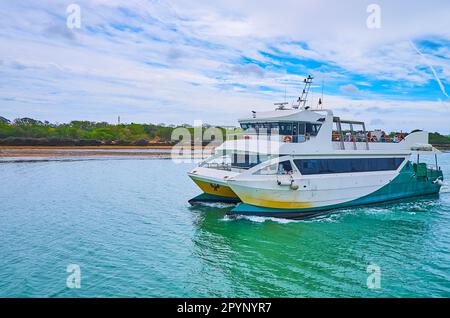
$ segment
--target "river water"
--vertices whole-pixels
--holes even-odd
[[[376,206],[341,210],[309,220],[292,221],[253,217],[230,219],[225,215],[232,207],[225,205],[190,207],[187,201],[200,192],[185,174],[193,164],[176,164],[169,160],[132,158],[117,160],[112,159],[0,163],[0,297],[253,297],[450,297],[450,188],[444,185],[440,196]],[[66,281],[75,272],[66,272],[70,263],[80,269],[80,288],[69,288]],[[450,178],[450,154],[442,154],[440,161],[447,183]]]

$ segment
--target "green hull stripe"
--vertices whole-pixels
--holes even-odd
[[[324,211],[342,208],[379,203],[413,197],[430,195],[439,193],[441,185],[432,182],[439,178],[443,178],[442,171],[430,170],[428,168],[426,177],[416,177],[415,171],[413,165],[409,163],[400,171],[398,176],[387,185],[372,193],[366,196],[350,201],[334,205],[313,208],[297,209],[280,209],[260,207],[242,203],[235,207],[231,212],[235,214],[250,214],[254,213],[263,214],[268,213],[272,214],[283,213],[307,213]]]

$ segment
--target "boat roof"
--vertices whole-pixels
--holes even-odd
[[[288,109],[277,109],[279,110],[264,112],[253,112],[253,117],[238,119],[239,123],[248,122],[260,122],[264,121],[268,122],[273,121],[295,121],[318,122],[320,118],[324,118],[324,115],[317,112],[322,112],[333,113],[329,110],[322,110]]]

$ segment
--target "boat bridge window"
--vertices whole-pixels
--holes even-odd
[[[252,129],[256,132],[263,131],[267,131],[267,133],[270,133],[272,129],[273,130],[278,130],[279,128],[279,124],[277,123],[241,123],[241,127],[243,130],[247,130]]]
[[[279,126],[279,134],[282,135],[292,135],[293,133],[293,123],[280,123]]]
[[[279,162],[262,168],[254,173],[254,175],[286,175],[291,174],[293,173],[293,169],[290,161],[286,159],[286,161]]]
[[[403,162],[405,158],[371,158],[367,159],[363,158],[353,158],[349,159],[297,159],[293,161],[303,175],[328,174],[362,172],[385,171],[390,171],[397,170]]]
[[[270,135],[274,130],[280,135],[284,136],[288,135],[293,136],[294,142],[300,142],[305,141],[304,135],[315,136],[319,133],[322,123],[298,122],[288,122],[266,123],[260,123],[241,123],[241,128],[245,130],[251,129],[258,133],[266,133]]]

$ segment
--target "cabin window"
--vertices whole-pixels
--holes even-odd
[[[280,123],[280,135],[299,135],[303,136],[307,134],[311,136],[316,136],[321,128],[321,124],[310,123],[302,122],[297,122],[293,123]]]
[[[298,132],[299,130],[299,135],[305,135],[306,129],[306,124],[301,122],[300,124],[299,122],[299,127]]]
[[[270,123],[268,124],[272,133],[272,130],[274,134],[279,134],[279,124],[277,123]]]
[[[240,168],[247,169],[254,166],[258,164],[257,157],[256,155],[251,155],[248,153],[234,153],[232,159],[231,166],[236,168]]]
[[[214,155],[206,160],[200,164],[200,167],[210,168],[211,169],[226,170],[230,171],[232,167],[233,168],[244,169],[248,169],[274,158],[274,156],[266,154],[254,153],[246,152],[248,153],[239,153],[230,151],[222,150],[218,150]]]
[[[292,123],[280,123],[279,126],[279,134],[282,135],[292,135],[292,131],[293,127]]]
[[[318,133],[321,127],[321,124],[318,124],[306,123],[306,134],[309,134],[311,136],[316,136]]]
[[[243,130],[247,130],[252,129],[256,131],[258,127],[258,125],[254,123],[241,123],[241,127]]]
[[[292,166],[290,161],[282,161],[284,162],[280,162],[278,166],[278,174],[283,175],[287,174],[291,174],[293,171]]]
[[[367,159],[359,158],[354,158],[350,159],[297,159],[293,161],[303,175],[324,174],[350,173],[357,172],[389,171],[397,170],[403,162],[405,158],[371,158]]]
[[[233,152],[230,157],[230,165],[232,168],[245,169],[249,169],[261,163],[271,159],[273,158],[269,155],[260,154],[256,153],[239,153]]]
[[[298,123],[294,123],[293,126],[292,134],[295,136],[298,135]]]
[[[281,135],[305,135],[316,136],[321,128],[321,124],[310,123],[300,122],[281,122],[279,123],[241,123],[241,128],[244,130],[253,129],[258,132],[260,131],[262,132],[266,131],[269,135],[272,130],[276,130]]]
[[[271,135],[271,129],[272,127],[270,123],[263,123],[262,125],[261,123],[259,129],[258,134],[264,134]]]
[[[289,160],[287,160],[264,167],[254,173],[254,175],[283,175],[292,174],[293,170],[291,163]]]

